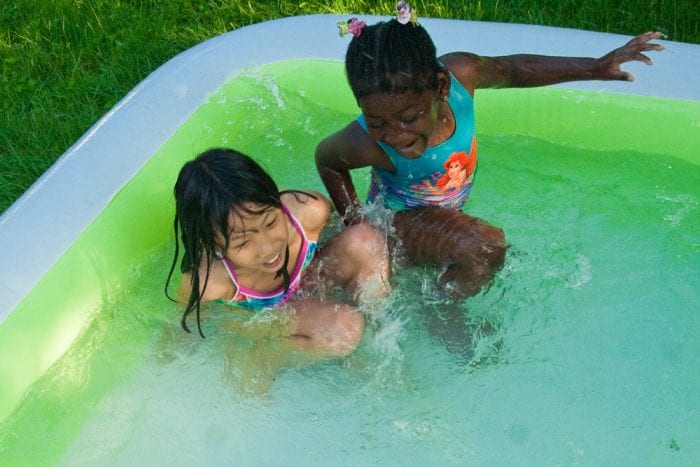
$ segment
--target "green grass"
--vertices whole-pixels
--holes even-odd
[[[0,100],[3,110],[0,114],[0,213],[19,196],[79,137],[133,87],[169,58],[201,41],[238,27],[279,17],[319,13],[391,14],[393,3],[352,0],[275,1],[259,0],[9,0],[0,2]],[[485,0],[467,1],[434,0],[412,2],[420,16],[550,25],[619,33],[631,35],[649,30],[661,30],[671,40],[700,43],[700,13],[695,0],[535,0]]]

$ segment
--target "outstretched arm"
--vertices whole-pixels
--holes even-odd
[[[641,61],[651,66],[652,62],[644,52],[664,50],[664,45],[649,42],[663,36],[658,32],[647,32],[634,38],[621,47],[613,50],[599,58],[581,57],[560,57],[524,54],[498,57],[483,57],[465,53],[455,53],[446,55],[443,61],[449,68],[472,93],[477,88],[502,87],[534,87],[571,81],[588,80],[619,80],[634,81],[634,76],[630,73],[622,70],[621,65],[630,61]]]

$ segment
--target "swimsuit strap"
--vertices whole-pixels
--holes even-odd
[[[290,220],[293,226],[302,239],[302,243],[296,265],[290,277],[290,284],[287,295],[291,295],[298,287],[302,269],[309,262],[305,261],[308,254],[310,241],[309,241],[303,228],[298,220],[286,206],[282,203],[281,207],[283,212]],[[226,256],[221,256],[222,262],[229,276],[236,288],[236,293],[233,300],[236,300],[240,295],[244,299],[248,297],[265,299],[272,298],[279,295],[284,295],[284,287],[281,287],[276,291],[265,293],[239,285],[234,267]]]
[[[396,149],[381,141],[377,142],[389,159],[394,168],[390,171],[374,165],[371,170],[371,178],[367,200],[369,203],[379,200],[387,207],[394,210],[402,210],[418,206],[440,206],[452,208],[461,208],[467,200],[472,187],[477,160],[473,98],[460,82],[450,73],[451,86],[448,98],[448,104],[454,117],[455,125],[453,133],[445,140],[434,146],[428,146],[418,158],[410,159],[401,155]],[[466,170],[467,180],[457,182],[452,186],[446,185],[446,180],[450,180],[450,172],[447,164],[451,161],[457,161]],[[367,126],[364,115],[360,115],[356,121],[367,132]]]

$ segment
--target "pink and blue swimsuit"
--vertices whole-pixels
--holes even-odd
[[[292,213],[282,204],[282,211],[287,215],[295,229],[300,235],[302,239],[302,243],[296,265],[290,277],[290,283],[289,287],[286,291],[281,287],[275,291],[267,293],[256,291],[242,286],[238,283],[234,269],[231,263],[225,256],[221,258],[224,266],[230,278],[236,287],[237,291],[235,297],[227,303],[239,306],[255,311],[259,311],[266,308],[270,308],[283,303],[293,296],[300,286],[302,273],[308,266],[312,259],[317,249],[317,242],[308,239],[302,226]]]
[[[436,146],[430,147],[417,159],[409,159],[401,155],[388,144],[377,142],[388,156],[394,167],[394,172],[373,166],[367,202],[372,202],[381,199],[386,207],[395,210],[402,210],[418,206],[441,206],[459,209],[464,205],[472,188],[477,162],[473,98],[451,73],[451,85],[448,103],[454,115],[455,121],[455,130],[451,137]],[[364,116],[360,115],[356,120],[366,132],[367,126]]]

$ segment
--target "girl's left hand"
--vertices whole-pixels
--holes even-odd
[[[599,79],[634,81],[634,77],[631,73],[621,70],[620,66],[624,63],[631,61],[642,61],[648,65],[652,65],[652,60],[643,53],[650,51],[661,51],[665,48],[662,44],[650,43],[649,41],[662,38],[663,34],[659,32],[649,32],[638,35],[623,46],[612,51],[598,59],[598,68],[601,75]]]

